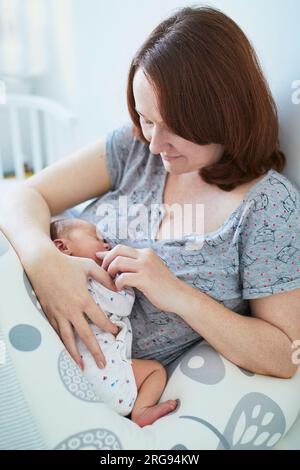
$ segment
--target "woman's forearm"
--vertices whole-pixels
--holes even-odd
[[[184,320],[215,349],[232,362],[239,366],[256,373],[285,378],[291,377],[295,372],[296,368],[291,359],[291,341],[282,331],[264,320],[253,317],[242,316],[232,311],[207,295],[185,283],[181,283],[181,296],[176,313]]]
[[[41,248],[56,252],[55,246],[51,243],[49,231],[51,216],[48,206],[46,202],[37,190],[21,184],[6,193],[0,202],[0,228],[12,244],[25,268],[28,261],[32,262],[38,255]]]

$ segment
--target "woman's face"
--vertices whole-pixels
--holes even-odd
[[[163,122],[159,113],[155,94],[151,85],[144,74],[142,69],[138,69],[134,77],[133,84],[133,90],[136,106],[136,110],[140,116],[140,122],[144,137],[148,140],[150,144],[149,148],[152,154],[161,156],[165,168],[169,173],[178,174],[193,172],[197,171],[201,168],[218,161],[221,157],[223,153],[223,147],[219,144],[199,145],[182,138],[171,132]]]

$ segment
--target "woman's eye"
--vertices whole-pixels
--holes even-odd
[[[150,121],[145,120],[144,118],[140,116],[140,118],[143,122],[144,124],[148,125],[152,125],[152,122]]]

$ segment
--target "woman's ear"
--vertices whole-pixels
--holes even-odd
[[[58,249],[63,253],[71,256],[72,254],[70,247],[68,245],[67,241],[64,239],[56,239],[52,241]]]

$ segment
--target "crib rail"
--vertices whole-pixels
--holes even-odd
[[[7,94],[5,102],[0,105],[0,112],[4,115],[4,119],[8,126],[8,136],[5,136],[9,142],[10,164],[13,168],[13,172],[16,178],[23,179],[26,175],[26,164],[28,156],[24,150],[22,136],[22,123],[20,119],[20,111],[22,111],[30,131],[26,137],[30,150],[30,159],[33,173],[37,172],[57,159],[59,156],[57,152],[57,140],[58,128],[65,143],[70,142],[75,140],[75,128],[77,124],[77,120],[75,116],[57,102],[41,96],[20,94]],[[0,179],[5,177],[4,168],[3,142],[3,137],[0,142]]]

